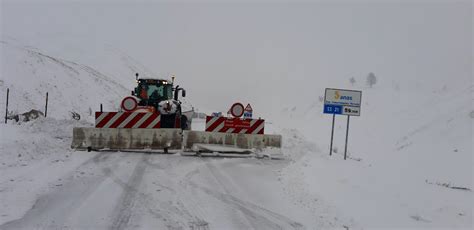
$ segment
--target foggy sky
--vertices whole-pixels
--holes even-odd
[[[193,102],[198,107],[224,109],[234,101],[251,102],[257,108],[267,111],[276,111],[293,103],[299,98],[303,97],[316,100],[326,87],[346,87],[349,77],[355,77],[361,87],[367,73],[374,72],[379,78],[380,84],[389,84],[395,81],[407,88],[421,87],[426,90],[448,83],[450,78],[460,78],[472,83],[472,5],[470,1],[353,1],[278,2],[258,1],[240,3],[231,1],[219,2],[183,1],[176,3],[152,1],[121,1],[70,1],[63,3],[56,1],[1,1],[1,39],[12,38],[37,47],[52,55],[96,66],[100,69],[102,59],[95,54],[105,45],[114,46],[133,57],[157,75],[175,74]]]

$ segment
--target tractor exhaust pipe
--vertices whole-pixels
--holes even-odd
[[[175,91],[174,98],[174,100],[178,101],[179,91],[183,91],[181,92],[182,96],[182,97],[186,97],[186,93],[185,89],[181,88],[179,88],[179,85],[177,85],[174,91]]]

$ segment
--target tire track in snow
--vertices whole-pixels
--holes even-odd
[[[190,222],[190,229],[196,229],[205,230],[210,229],[209,224],[204,217],[212,214],[207,213],[202,207],[201,201],[199,198],[197,192],[201,192],[194,187],[196,186],[191,185],[189,179],[194,175],[199,173],[200,170],[199,167],[189,171],[180,179],[179,183],[180,189],[181,187],[182,194],[180,194],[180,198],[187,197],[184,199],[184,203],[181,203],[182,209],[187,211],[188,215],[193,217],[194,221]]]
[[[33,168],[22,172],[21,174],[14,177],[11,177],[7,180],[3,182],[0,182],[0,187],[10,182],[10,180],[18,181],[25,180],[28,178],[30,178],[33,171],[41,171],[48,170],[44,168],[46,168],[50,167],[52,161],[57,160],[57,156],[50,156],[50,157],[43,159],[44,163],[31,167]],[[86,160],[82,163],[79,165],[74,167],[74,169],[70,171],[72,172],[76,171],[80,168],[91,163],[91,162],[95,162],[99,161],[100,158],[103,158],[100,153],[95,153],[95,155]],[[64,176],[66,177],[60,178],[63,179],[69,177],[71,173]],[[67,154],[73,154],[71,153],[73,152],[69,153]]]
[[[182,189],[173,184],[154,184],[165,189],[172,197],[164,195],[165,199],[160,199],[162,196],[157,199],[152,194],[143,192],[140,187],[143,181],[147,171],[151,169],[154,175],[160,176],[159,170],[168,172],[181,162],[174,162],[169,158],[160,158],[160,164],[152,162],[153,155],[144,154],[140,161],[136,165],[132,174],[126,183],[116,176],[110,168],[103,169],[104,173],[116,183],[124,189],[124,191],[115,210],[119,210],[114,215],[113,224],[109,229],[125,229],[139,227],[139,225],[135,226],[130,224],[133,222],[140,222],[133,219],[134,216],[139,216],[143,214],[136,215],[134,214],[140,213],[138,209],[140,208],[146,211],[161,222],[163,228],[172,229],[183,229],[187,228],[195,230],[205,230],[209,229],[208,223],[195,215],[187,209],[183,203],[182,198],[177,192]],[[164,176],[170,176],[165,174]]]
[[[226,185],[224,177],[215,166],[208,162],[205,164],[220,186],[225,192],[219,192],[214,189],[210,189],[199,185],[189,180],[190,185],[203,191],[207,194],[235,208],[241,212],[253,229],[305,229],[303,225],[284,216],[252,203],[238,198],[232,195]]]
[[[113,224],[110,229],[126,229],[130,221],[136,201],[138,190],[137,188],[139,187],[143,180],[144,173],[147,166],[145,163],[147,155],[143,155],[140,161],[136,165],[131,176],[125,184],[119,183],[124,190],[119,200],[119,202],[115,210],[118,210],[113,219]],[[103,169],[107,176],[112,176],[110,169]],[[117,182],[116,178],[112,179]]]
[[[126,183],[116,176],[111,168],[104,168],[103,171],[112,181],[120,186],[124,189],[124,193],[119,200],[119,204],[114,210],[120,210],[113,219],[113,224],[109,229],[124,229],[138,227],[131,224],[133,223],[141,224],[133,217],[137,216],[140,217],[139,210],[148,212],[164,226],[161,228],[174,229],[209,230],[209,223],[194,212],[195,207],[189,207],[188,200],[196,198],[193,196],[186,196],[182,193],[183,187],[181,173],[176,174],[174,170],[183,170],[183,165],[186,165],[187,159],[183,162],[183,158],[164,155],[152,155],[144,153],[142,157],[135,167],[132,174]],[[146,193],[141,185],[148,174],[156,176],[159,182],[153,184],[163,189],[159,196],[155,196],[151,193]],[[176,177],[176,180],[160,180],[161,177],[171,177]],[[158,162],[152,161],[159,158]]]
[[[155,182],[153,184],[163,189],[160,194],[159,199],[152,203],[158,204],[159,209],[155,206],[150,206],[149,201],[154,200],[152,194],[147,200],[148,211],[155,216],[164,219],[167,229],[181,229],[204,230],[209,230],[209,223],[203,219],[199,213],[196,213],[196,208],[195,203],[191,201],[197,198],[193,195],[189,196],[183,192],[186,186],[184,182],[190,172],[182,174],[182,171],[187,169],[187,164],[196,162],[185,158],[179,157],[175,157],[171,155],[166,155],[157,162],[153,162],[150,157],[147,159],[146,164],[156,171],[153,172],[153,175],[176,178],[171,180],[159,180],[159,183]],[[161,197],[168,197],[168,199],[162,200]],[[174,170],[179,169],[178,173]]]
[[[101,169],[83,170],[88,171],[93,174],[82,177],[76,177],[84,167],[102,167],[98,164],[105,159],[109,158],[112,153],[98,153],[83,163],[70,173],[65,176],[63,181],[69,181],[58,189],[38,197],[31,209],[26,212],[24,216],[19,219],[8,222],[0,226],[1,230],[14,229],[52,229],[67,228],[66,222],[68,218],[86,199],[90,197],[108,177],[96,174]],[[106,163],[114,165],[122,158],[118,156]]]

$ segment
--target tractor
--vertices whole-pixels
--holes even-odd
[[[190,127],[188,123],[191,118],[183,114],[181,103],[179,100],[180,91],[182,97],[186,97],[186,93],[185,89],[179,87],[179,85],[173,88],[174,78],[171,82],[163,79],[139,78],[139,74],[136,72],[136,78],[137,86],[131,93],[132,96],[127,97],[122,101],[121,108],[127,112],[150,112],[154,113],[159,112],[161,115],[161,128],[180,128],[187,131]]]

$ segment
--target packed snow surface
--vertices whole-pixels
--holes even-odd
[[[155,229],[220,229],[227,228],[246,229],[250,228],[261,229],[303,229],[308,226],[341,227],[345,224],[344,220],[327,210],[323,214],[332,217],[327,219],[315,219],[312,213],[302,209],[302,204],[290,198],[289,193],[282,181],[282,170],[291,162],[287,160],[273,160],[250,158],[225,158],[182,156],[178,154],[152,154],[132,152],[76,152],[69,148],[72,126],[85,125],[75,121],[43,118],[23,125],[10,124],[1,126],[3,131],[16,136],[12,139],[2,135],[2,164],[0,168],[2,172],[0,206],[2,206],[1,223],[2,229],[35,228],[111,228],[126,229],[130,228]]]

